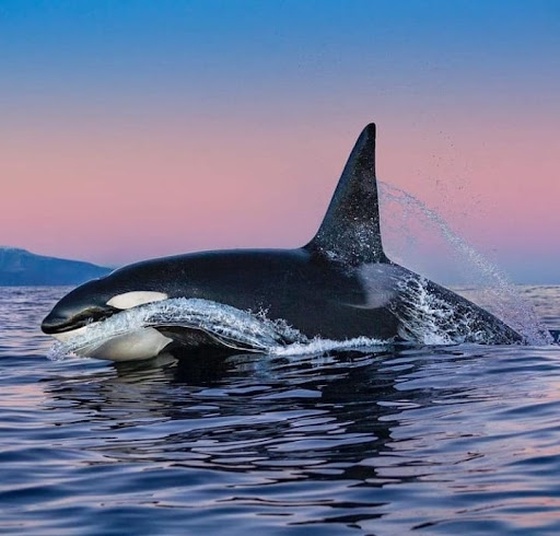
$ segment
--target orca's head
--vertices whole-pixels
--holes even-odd
[[[152,302],[160,301],[172,297],[151,276],[151,265],[146,266],[130,266],[116,271],[103,278],[90,281],[73,290],[61,299],[44,319],[41,326],[43,332],[52,336],[64,343],[68,343],[84,332],[91,325],[98,324],[121,311]],[[75,353],[83,356],[120,361],[148,359],[159,354],[171,341],[155,329],[147,327],[136,329],[122,335],[108,335],[106,339],[80,347]]]
[[[100,322],[121,311],[152,302],[164,300],[170,297],[168,293],[160,289],[155,290],[149,281],[142,283],[136,278],[123,278],[119,270],[103,278],[90,281],[76,288],[62,298],[44,319],[41,326],[42,331],[64,342],[81,331],[84,327],[94,323]]]

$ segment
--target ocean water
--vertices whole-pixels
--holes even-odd
[[[209,360],[203,354],[188,362],[159,361],[142,364],[116,364],[83,358],[47,359],[53,341],[39,332],[39,321],[67,288],[0,288],[0,534],[67,535],[240,534],[348,535],[439,534],[560,534],[560,346],[500,346],[462,345],[401,349],[380,348],[373,351],[282,355],[241,354],[225,360]],[[520,288],[547,327],[560,329],[560,286]]]

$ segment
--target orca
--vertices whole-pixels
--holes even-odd
[[[490,344],[507,344],[523,342],[522,336],[495,316],[455,293],[391,261],[384,252],[381,235],[375,165],[376,126],[372,122],[362,131],[350,155],[318,232],[310,242],[300,248],[209,251],[148,260],[123,267],[102,278],[90,281],[73,290],[58,302],[42,323],[42,331],[64,341],[118,313],[150,303],[177,298],[205,300],[252,313],[265,312],[267,319],[284,322],[309,339],[318,337],[334,340],[346,340],[364,336],[384,341],[424,343],[424,332],[439,333],[443,343],[472,342]],[[202,329],[157,324],[120,335],[82,353],[91,357],[121,361],[152,358],[175,344],[189,348],[237,348],[235,344]]]

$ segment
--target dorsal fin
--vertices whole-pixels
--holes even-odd
[[[378,197],[375,169],[375,141],[376,129],[375,124],[371,123],[365,127],[358,139],[350,155],[322,223],[315,237],[305,247],[313,252],[324,255],[330,259],[354,266],[365,263],[389,262],[383,250],[380,231]]]

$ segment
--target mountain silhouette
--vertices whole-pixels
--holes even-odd
[[[112,269],[84,262],[37,255],[23,249],[0,246],[0,286],[40,286],[63,285],[77,285],[91,279],[100,277],[109,273]]]

